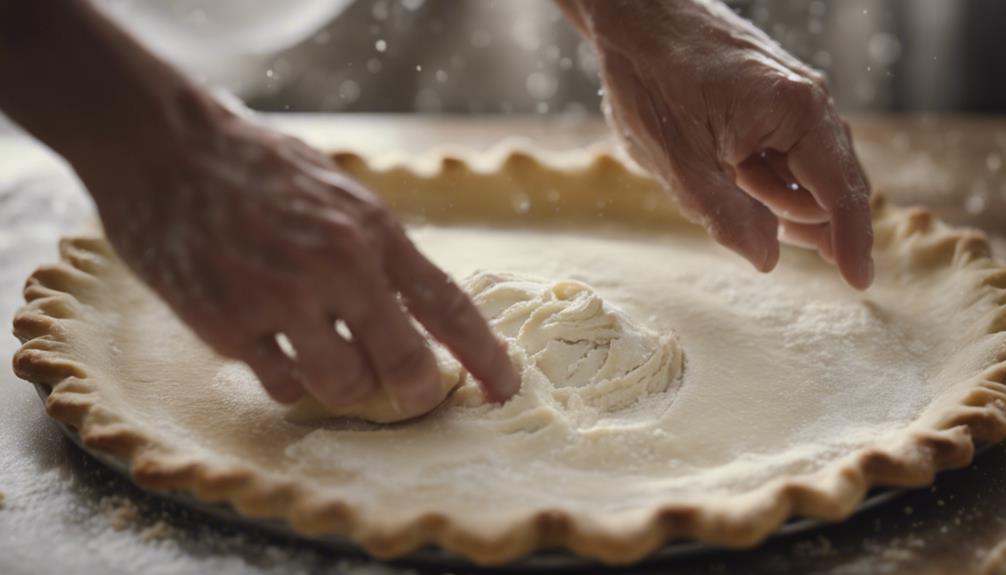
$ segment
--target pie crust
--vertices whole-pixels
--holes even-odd
[[[970,463],[976,442],[996,442],[1006,436],[1006,269],[991,258],[987,239],[978,232],[949,228],[923,209],[901,209],[874,200],[876,285],[862,295],[843,286],[834,270],[807,253],[785,249],[779,270],[759,276],[680,217],[658,184],[605,153],[547,159],[518,150],[468,160],[450,155],[385,165],[347,153],[333,156],[342,167],[382,194],[406,222],[420,247],[455,275],[486,262],[513,273],[537,272],[553,280],[580,280],[653,333],[678,332],[684,359],[682,379],[628,409],[584,409],[591,417],[574,417],[555,396],[524,391],[501,408],[482,404],[463,384],[443,408],[416,421],[382,427],[340,420],[322,427],[289,423],[281,407],[268,401],[243,367],[212,355],[123,267],[102,237],[79,237],[60,242],[61,262],[42,267],[29,278],[14,328],[23,345],[13,360],[18,376],[49,388],[48,414],[77,429],[86,447],[128,460],[134,480],[147,489],[184,491],[208,502],[225,502],[250,518],[282,518],[303,535],[345,535],[378,558],[395,558],[432,543],[481,564],[502,564],[542,548],[564,548],[585,557],[619,565],[639,560],[670,540],[686,538],[732,547],[754,546],[794,515],[838,521],[850,514],[872,486],[924,486],[937,471]]]

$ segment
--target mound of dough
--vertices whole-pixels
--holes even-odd
[[[527,382],[533,370],[539,372],[551,386],[553,397],[563,406],[574,407],[582,404],[601,412],[610,412],[630,407],[646,396],[667,391],[681,372],[682,354],[677,338],[672,334],[660,335],[640,325],[627,315],[604,301],[598,293],[586,284],[570,280],[555,282],[529,276],[483,273],[472,275],[465,283],[466,289],[496,332],[524,357],[523,380]]]
[[[645,396],[666,391],[681,372],[682,353],[674,335],[659,335],[635,323],[630,317],[606,303],[594,290],[585,284],[571,280],[555,282],[529,276],[480,272],[463,281],[463,286],[495,331],[508,342],[516,365],[521,366],[523,383],[542,377],[548,382],[553,397],[559,404],[574,409],[586,406],[600,412],[612,412],[631,406]],[[338,410],[329,410],[312,397],[306,396],[290,408],[285,418],[294,423],[311,423],[325,418],[348,417],[379,423],[392,423],[424,415],[402,411],[384,389],[367,399]],[[468,379],[467,374],[441,345],[430,342],[440,367],[442,395],[445,399]],[[479,403],[480,393],[473,381],[457,403]]]

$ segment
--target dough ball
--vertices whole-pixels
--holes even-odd
[[[290,406],[285,416],[289,422],[301,424],[310,424],[333,418],[353,418],[376,423],[392,423],[407,420],[423,415],[425,413],[403,411],[388,392],[382,388],[369,397],[359,402],[336,409],[330,409],[308,394]],[[439,344],[431,341],[431,347],[437,360],[440,373],[440,391],[442,395],[441,403],[458,387],[464,382],[465,375],[459,363]]]

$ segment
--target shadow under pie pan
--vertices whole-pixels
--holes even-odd
[[[312,537],[295,532],[285,521],[253,518],[242,515],[226,504],[204,502],[191,495],[180,492],[147,490],[141,487],[147,493],[230,524],[253,528],[281,538],[310,543],[337,553],[365,555],[364,551],[347,538],[336,536]],[[588,567],[602,567],[598,563],[561,550],[542,550],[505,565],[506,570],[535,572],[539,571],[576,570]],[[396,563],[421,567],[451,569],[477,567],[462,557],[434,547],[426,547],[394,561]],[[676,541],[668,544],[645,559],[639,564],[653,564],[703,554],[732,551],[726,548],[693,541]],[[86,447],[75,429],[67,424],[54,420],[64,435],[79,448],[106,467],[125,478],[131,480],[128,463],[122,459]],[[816,519],[797,518],[789,521],[777,530],[766,542],[806,535],[836,524]],[[861,502],[852,515],[859,515],[889,503],[910,490],[904,489],[875,489]],[[45,385],[35,384],[35,388],[44,405],[51,391]],[[982,445],[976,448],[976,457],[985,452],[992,445]]]

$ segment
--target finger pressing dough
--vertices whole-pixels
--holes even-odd
[[[464,281],[463,286],[493,328],[510,346],[512,359],[522,372],[522,382],[543,380],[551,389],[551,395],[560,404],[575,410],[585,408],[605,412],[618,410],[634,404],[647,395],[666,391],[680,373],[683,354],[674,335],[659,335],[639,325],[622,312],[605,303],[595,291],[585,284],[570,280],[554,282],[529,276],[478,272]],[[339,409],[329,409],[311,396],[306,396],[292,406],[287,414],[287,420],[297,423],[311,423],[325,418],[346,417],[381,423],[404,421],[424,414],[403,411],[384,388],[365,400]],[[459,363],[438,343],[430,341],[441,372],[441,392],[444,399],[469,379]],[[457,401],[469,405],[481,403],[481,392],[473,381]]]

